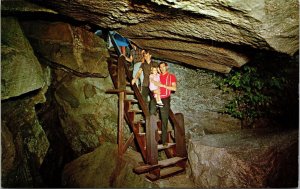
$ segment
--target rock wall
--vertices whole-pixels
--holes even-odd
[[[1,145],[2,149],[2,167],[1,171],[2,181],[2,186],[7,187],[31,187],[43,183],[37,170],[42,164],[50,144],[44,131],[38,120],[35,110],[35,106],[46,101],[44,94],[47,89],[46,80],[43,74],[42,68],[34,54],[28,41],[22,31],[18,21],[13,18],[2,18],[1,47],[2,62],[1,67],[1,120],[2,134],[1,132],[2,141]]]
[[[20,95],[34,90],[39,89],[45,85],[41,66],[38,61],[33,52],[33,50],[26,37],[24,37],[23,32],[16,18],[11,18],[7,17],[0,20],[2,21],[1,28],[1,53],[2,57],[1,66],[2,71],[1,74],[1,100],[7,99],[13,97],[19,96]]]
[[[188,155],[191,166],[192,176],[196,186],[203,188],[247,188],[286,187],[297,187],[298,173],[298,162],[297,158],[298,150],[298,130],[284,132],[277,130],[261,129],[255,130],[246,130],[231,132],[224,134],[208,135],[203,137],[198,140],[190,141]]]
[[[50,186],[51,181],[50,177],[55,178],[57,183],[52,187],[60,187],[60,176],[63,166],[74,158],[80,157],[65,168],[64,185],[73,187],[84,186],[100,186],[125,187],[146,186],[139,177],[132,175],[132,165],[126,164],[122,171],[104,175],[106,180],[99,180],[92,175],[98,175],[100,170],[97,166],[116,165],[114,159],[109,157],[114,156],[113,148],[105,149],[105,141],[116,143],[117,133],[117,95],[105,94],[105,90],[113,88],[111,80],[108,74],[107,65],[108,52],[104,41],[82,27],[72,25],[64,22],[38,21],[22,21],[22,31],[17,20],[6,17],[1,19],[2,23],[2,70],[2,118],[1,123],[3,127],[2,138],[2,179],[4,187],[33,187]],[[175,64],[170,64],[170,72],[175,73],[178,80],[178,89],[172,96],[172,108],[175,113],[180,112],[185,116],[186,136],[189,146],[189,159],[194,182],[200,187],[233,187],[294,186],[295,176],[299,174],[293,169],[297,163],[295,149],[295,133],[285,133],[281,136],[275,133],[271,133],[274,137],[270,136],[266,133],[259,135],[250,135],[225,133],[240,129],[240,122],[232,117],[219,113],[223,106],[233,97],[222,94],[215,86],[214,82],[215,75],[195,68],[188,68]],[[249,163],[249,154],[256,154],[256,159],[261,167]],[[288,174],[288,169],[292,170],[291,179],[284,177]],[[239,61],[238,54],[234,53],[233,59]],[[274,144],[269,144],[264,138],[272,140]],[[252,175],[249,179],[245,175],[253,173],[259,176]],[[38,56],[38,60],[34,55],[31,45]],[[54,163],[58,163],[57,169],[53,169]],[[81,171],[81,165],[86,165],[85,169]],[[24,35],[23,31],[28,37],[30,45]],[[291,159],[293,167],[287,164]],[[281,154],[289,154],[285,159]],[[97,153],[101,154],[100,163]],[[232,164],[222,163],[229,160]],[[127,183],[132,178],[135,182]],[[249,147],[249,151],[245,151],[245,147]],[[89,171],[88,178],[85,170]],[[226,171],[222,168],[226,164]],[[260,138],[258,143],[255,138]],[[286,144],[279,148],[280,144]],[[77,180],[83,181],[77,184]],[[118,173],[120,178],[114,174]]]
[[[2,37],[5,39],[1,41],[2,50],[2,87],[2,116],[1,125],[3,125],[2,139],[7,139],[2,144],[2,166],[2,184],[6,187],[30,187],[47,185],[48,186],[60,186],[59,178],[61,166],[71,159],[93,150],[105,141],[116,142],[117,134],[117,96],[105,94],[105,90],[111,89],[113,85],[108,73],[106,60],[108,56],[105,42],[94,34],[81,28],[62,23],[23,22],[21,28],[17,19],[5,17],[2,19]],[[29,36],[30,44],[22,32]]]
[[[157,58],[184,63],[202,68],[224,73],[228,73],[232,67],[239,67],[247,63],[251,57],[249,51],[262,50],[274,51],[291,55],[295,54],[299,49],[299,4],[297,0],[286,1],[282,0],[225,1],[213,0],[196,1],[194,0],[184,1],[156,0],[146,1],[139,1],[117,0],[113,2],[109,0],[95,1],[97,0],[76,0],[72,1],[66,0],[45,0],[41,5],[45,6],[56,11],[61,14],[107,29],[116,30],[123,35],[134,41],[143,48],[150,49]],[[39,1],[31,1],[36,3]]]
[[[112,83],[110,77],[104,78],[80,78],[68,73],[65,73],[61,71],[56,71],[56,78],[63,78],[55,83],[57,83],[55,90],[55,98],[59,107],[59,119],[65,134],[72,148],[78,156],[79,156],[92,150],[105,141],[107,142],[116,143],[118,130],[117,123],[118,113],[118,107],[117,96],[115,95],[106,94],[105,91],[112,88]]]
[[[58,116],[65,135],[70,145],[76,156],[79,156],[92,150],[105,141],[116,143],[117,135],[117,96],[106,94],[105,91],[113,87],[111,80],[108,73],[107,64],[108,53],[105,42],[97,36],[81,27],[76,27],[66,23],[58,22],[37,21],[39,22],[26,21],[21,23],[24,30],[30,41],[44,64],[48,65],[54,68],[52,76],[52,85],[53,93],[58,109]]]

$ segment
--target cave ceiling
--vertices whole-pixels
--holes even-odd
[[[6,6],[7,1],[2,1],[3,6],[1,8],[2,12],[16,11],[39,12],[43,12],[53,14],[59,14],[103,29],[114,30],[135,42],[138,46],[150,50],[155,58],[166,60],[224,73],[228,73],[234,67],[238,68],[251,61],[251,56],[247,51],[267,51],[285,54],[291,56],[298,52],[299,46],[299,6],[297,0],[253,0],[249,1],[239,0],[229,0],[225,1],[215,0],[141,0],[71,0],[38,0],[24,1],[20,0],[15,2],[13,11],[10,6]]]

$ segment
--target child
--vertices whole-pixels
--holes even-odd
[[[153,83],[153,81],[158,82],[160,82],[160,74],[158,72],[158,67],[151,67],[151,73],[149,77],[150,81],[149,86],[150,92],[151,90],[154,94],[155,100],[156,98],[157,106],[162,107],[164,105],[161,100],[160,95],[160,88]]]

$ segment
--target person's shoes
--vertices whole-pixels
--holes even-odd
[[[159,102],[157,102],[156,106],[159,107],[163,107],[164,105],[161,101]]]

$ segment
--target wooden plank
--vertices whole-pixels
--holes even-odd
[[[141,119],[141,120],[135,121],[132,123],[137,124],[145,124],[145,121]]]
[[[125,153],[131,143],[133,142],[134,138],[134,133],[131,133],[130,137],[128,139],[125,143],[124,146],[123,153]]]
[[[137,174],[140,174],[148,172],[159,167],[159,166],[158,164],[154,165],[150,165],[146,164],[147,165],[144,165],[134,168],[133,171],[134,172]]]
[[[115,93],[126,92],[124,93],[128,94],[132,93],[132,91],[129,91],[125,89],[109,89],[104,92],[109,93]]]
[[[140,135],[136,134],[135,136],[140,150],[142,154],[143,159],[146,163],[147,159],[147,156],[145,146],[146,148],[145,140],[146,142],[145,137],[145,135]],[[139,132],[137,128],[133,129],[136,130],[133,132],[137,133]]]
[[[157,143],[155,139],[155,133],[156,123],[156,119],[155,115],[151,115],[150,118],[150,125],[147,126],[147,120],[146,123],[146,138],[147,160],[147,164],[154,165],[158,163],[158,154]]]
[[[125,95],[124,92],[120,92],[122,93],[119,93],[119,104],[118,121],[118,155],[120,158],[123,154],[123,136],[124,120],[124,99]]]
[[[174,158],[165,159],[158,162],[158,164],[162,167],[160,168],[165,167],[172,165],[174,165],[181,161],[183,161],[187,159],[187,157],[172,157]]]
[[[125,101],[128,101],[132,103],[138,103],[138,100],[136,99],[125,99]]]
[[[117,85],[118,83],[117,89],[126,89],[126,78],[125,69],[124,65],[126,64],[126,60],[124,55],[121,55],[118,59],[118,68],[117,73],[118,71],[117,78],[117,82],[118,80]]]
[[[154,174],[148,173],[150,174],[146,174],[146,178],[147,178],[151,181],[155,181],[159,179],[159,176],[158,176]]]
[[[165,168],[160,171],[160,177],[161,179],[169,177],[185,171],[185,169],[177,166],[173,167],[171,167]]]
[[[158,150],[162,150],[167,149],[171,147],[176,145],[176,143],[167,143],[168,145],[167,146],[163,146],[163,144],[161,144],[157,145]]]
[[[176,150],[176,155],[180,157],[185,157],[187,156],[187,152],[185,138],[184,118],[183,114],[179,113],[176,113],[175,116],[176,120],[178,124],[176,128],[175,126],[175,132]]]
[[[142,113],[142,110],[136,109],[129,109],[128,112]]]
[[[126,90],[126,94],[129,95],[134,95],[135,94],[134,91],[132,91]]]

